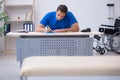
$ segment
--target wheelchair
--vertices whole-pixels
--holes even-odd
[[[120,20],[118,17],[115,21],[114,26],[101,24],[101,26],[99,28],[99,32],[102,32],[104,34],[102,36],[94,35],[94,37],[97,41],[97,44],[95,48],[94,49],[99,53],[102,55],[107,51],[110,51],[115,53],[120,54]]]

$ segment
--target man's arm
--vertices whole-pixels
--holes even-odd
[[[79,27],[77,22],[75,23],[69,28],[61,29],[57,29],[52,32],[79,32]]]
[[[36,32],[45,32],[45,27],[43,25],[39,24],[35,29]]]
[[[54,31],[49,28],[46,29],[45,26],[44,26],[41,24],[40,24],[36,27],[35,31],[38,32],[52,32]]]

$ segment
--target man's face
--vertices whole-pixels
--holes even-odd
[[[66,14],[62,12],[59,10],[56,12],[56,18],[58,21],[62,20],[65,16]]]

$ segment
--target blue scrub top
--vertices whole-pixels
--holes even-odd
[[[46,14],[40,22],[41,24],[45,26],[49,26],[52,30],[59,29],[70,28],[72,25],[73,24],[77,22],[76,18],[74,16],[71,12],[67,12],[66,16],[61,20],[59,22],[56,18],[56,12],[54,11],[55,12],[51,12],[47,14]]]

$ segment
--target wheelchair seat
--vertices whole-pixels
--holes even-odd
[[[116,32],[120,31],[120,18],[116,18],[114,25],[115,26],[102,24],[101,25],[100,29],[99,27],[99,32],[104,32],[106,34],[114,34]]]

